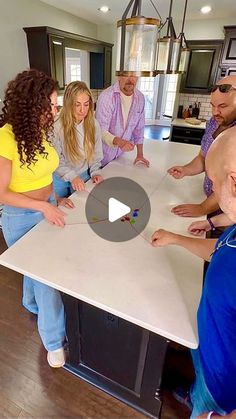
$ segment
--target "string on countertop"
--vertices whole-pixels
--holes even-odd
[[[153,190],[147,197],[144,201],[140,208],[132,209],[131,209],[133,216],[134,217],[138,217],[139,213],[139,212],[154,193],[157,192],[160,186],[165,179],[169,173],[165,173],[165,174],[160,180],[158,184]],[[102,219],[98,219],[97,217],[93,217],[91,221],[84,222],[66,223],[66,226],[77,225],[82,225],[86,224],[88,225],[103,222],[108,221],[108,218]],[[142,234],[137,231],[134,226],[135,222],[133,217],[132,220],[129,216],[125,216],[121,218],[121,222],[127,221],[130,226],[149,244],[150,244],[149,240]],[[84,192],[85,192],[89,194],[96,200],[103,205],[107,207],[107,204],[100,200],[94,195],[89,191],[85,189]]]

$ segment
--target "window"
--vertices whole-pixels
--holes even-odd
[[[140,91],[144,94],[145,100],[145,119],[154,119],[156,103],[156,98],[155,91],[158,89],[157,84],[157,78],[155,77],[141,77],[139,83],[139,87]]]
[[[81,80],[81,65],[79,64],[70,64],[70,77],[71,81]]]
[[[145,99],[145,120],[151,120],[154,122],[148,121],[156,124],[166,125],[170,125],[172,116],[173,116],[174,106],[178,79],[178,75],[172,74],[168,75],[159,75],[155,77],[141,77],[139,81],[138,87],[144,95]],[[171,117],[171,118],[166,118],[164,115]]]
[[[80,50],[69,48],[65,48],[65,53],[66,73],[66,84],[68,84],[73,81],[80,80],[81,80],[81,65],[80,54]]]
[[[66,47],[65,50],[65,56],[66,84],[69,84],[70,82],[77,81],[84,81],[89,87],[89,54],[87,51],[71,48]]]
[[[166,85],[164,89],[165,92],[164,97],[164,114],[172,117],[174,108],[174,104],[175,100],[176,92],[177,87],[178,75],[172,74],[168,75],[166,75]]]

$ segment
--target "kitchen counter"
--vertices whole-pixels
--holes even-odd
[[[66,369],[153,418],[160,418],[161,406],[161,382],[168,342],[172,340],[190,348],[197,348],[198,342],[196,315],[202,288],[203,264],[200,259],[180,247],[174,246],[155,248],[150,245],[151,234],[158,228],[168,229],[177,233],[187,234],[187,227],[194,219],[175,216],[171,211],[172,207],[185,202],[201,202],[204,197],[202,189],[203,174],[176,180],[167,174],[167,169],[175,164],[185,164],[193,159],[199,151],[197,146],[164,141],[144,141],[144,154],[150,161],[150,168],[132,165],[136,152],[125,153],[118,159],[101,170],[105,179],[116,176],[124,176],[137,182],[143,187],[149,197],[152,209],[149,222],[142,234],[127,242],[110,242],[102,239],[92,231],[85,218],[86,192],[74,193],[72,199],[75,205],[75,209],[62,208],[67,214],[65,228],[57,228],[44,221],[40,223],[0,256],[0,264],[24,274],[61,291],[65,305],[68,346]],[[94,186],[90,180],[86,185],[86,190],[91,191]]]
[[[200,122],[202,123],[198,125],[194,125],[189,123],[184,120],[186,119],[180,118],[175,118],[171,123],[172,126],[178,126],[188,128],[205,129],[206,127],[206,122]]]

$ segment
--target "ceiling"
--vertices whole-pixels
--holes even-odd
[[[76,16],[97,24],[113,24],[120,19],[130,0],[40,0],[45,3],[70,13]],[[188,0],[188,3],[186,19],[189,20],[193,19],[197,20],[202,19],[224,19],[236,17],[236,0]],[[173,20],[181,20],[182,18],[183,11],[185,0],[174,0],[172,12]],[[169,1],[165,0],[152,0],[164,21],[168,14],[169,5]],[[158,17],[152,5],[150,0],[142,0],[142,14],[146,17]],[[200,12],[200,8],[206,5],[211,5],[212,10],[209,14],[204,15]],[[98,8],[106,4],[111,10],[105,14],[99,11]]]

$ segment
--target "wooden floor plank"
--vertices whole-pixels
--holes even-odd
[[[0,394],[0,415],[1,419],[10,418],[18,418],[21,412],[21,408],[15,404],[9,399],[2,394]]]

